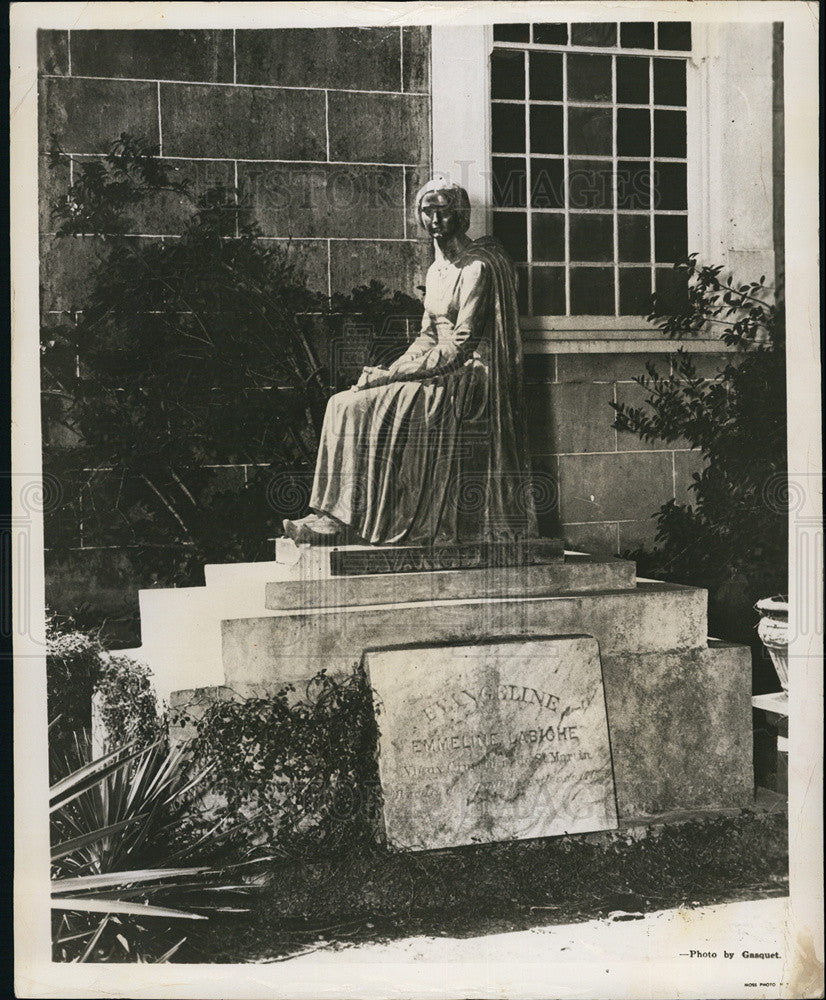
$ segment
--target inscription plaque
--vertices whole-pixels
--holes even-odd
[[[577,636],[365,651],[365,662],[378,704],[380,767],[387,844],[395,849],[417,850],[617,828],[616,801],[598,643],[593,638]]]
[[[493,542],[420,546],[407,545],[333,548],[330,552],[331,575],[360,575],[384,573],[417,572],[488,567],[525,566],[548,564],[562,561],[564,557],[564,542],[559,538],[533,538],[507,542]]]

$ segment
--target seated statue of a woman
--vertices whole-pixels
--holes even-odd
[[[298,521],[284,520],[285,533],[299,543],[328,544],[357,541],[379,544],[443,544],[532,538],[538,533],[530,479],[522,379],[522,358],[514,268],[500,244],[488,236],[475,241],[468,237],[470,202],[465,189],[436,178],[420,189],[416,201],[417,217],[435,242],[435,260],[427,272],[422,329],[410,348],[388,368],[366,368],[353,388],[330,397],[323,425],[310,504],[313,513]]]

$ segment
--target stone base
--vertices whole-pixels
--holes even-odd
[[[660,814],[700,810],[731,810],[750,806],[754,797],[750,690],[751,664],[749,648],[711,640],[706,648],[667,653],[619,653],[601,656],[602,670],[617,801],[617,814],[621,823],[644,822]],[[265,696],[279,690],[281,683],[259,685],[235,685],[174,692],[170,707],[198,719],[211,701]],[[171,732],[173,743],[187,738],[193,730],[181,726]]]
[[[327,568],[331,576],[355,576],[363,574],[379,574],[455,570],[486,567],[507,567],[540,565],[561,561],[564,556],[564,540],[557,538],[536,538],[505,542],[485,541],[474,543],[431,545],[350,545],[313,547],[314,561],[319,564],[320,575],[326,575]],[[303,553],[309,546],[296,546],[289,538],[272,539],[275,544],[276,561],[290,560],[291,546]]]
[[[601,657],[620,820],[694,808],[728,808],[749,804],[753,792],[749,649],[707,640],[706,591],[635,578],[633,563],[572,553],[535,564],[408,572],[377,571],[375,547],[343,547],[338,551],[355,572],[346,576],[335,576],[335,549],[315,549],[279,539],[276,562],[205,567],[206,587],[140,592],[144,644],[140,655],[153,672],[158,693],[176,708],[198,698],[264,695],[293,682],[298,689],[323,668],[333,675],[348,674],[366,650],[408,645],[490,642],[494,640],[583,635],[597,639]]]
[[[706,646],[706,592],[695,588],[652,582],[639,582],[636,588],[534,597],[517,596],[386,603],[356,607],[308,608],[272,612],[267,616],[226,619],[222,622],[222,654],[225,683],[274,683],[307,678],[325,666],[331,673],[347,672],[366,650],[405,644],[474,642],[494,638],[579,635],[595,636],[603,655],[624,652],[666,652]]]
[[[634,562],[611,558],[601,559],[567,552],[564,558],[542,565],[491,567],[428,572],[382,573],[321,578],[310,575],[299,579],[275,580],[266,584],[265,605],[268,610],[293,610],[435,601],[449,599],[469,600],[481,598],[552,596],[556,594],[619,590],[632,591],[637,586]]]
[[[331,550],[297,545],[290,540],[278,539],[277,561],[205,566],[206,587],[145,589],[139,592],[143,646],[139,657],[151,667],[159,697],[167,700],[173,690],[222,685],[226,679],[222,646],[222,622],[230,620],[259,620],[290,611],[300,616],[313,615],[320,609],[391,606],[418,601],[423,608],[430,602],[452,599],[468,602],[499,596],[515,598],[602,591],[635,591],[635,567],[633,562],[570,553],[545,565],[518,567],[494,567],[426,573],[372,574],[333,578],[330,565]],[[477,607],[480,628],[493,626],[497,619],[484,617]],[[357,660],[362,649],[355,650]]]
[[[707,648],[679,652],[602,655],[602,661],[619,815],[626,818],[681,809],[746,806],[753,798],[751,703],[751,658],[749,648],[710,639]]]
[[[393,546],[343,547],[330,551],[331,571],[333,576],[386,573],[403,573],[417,571],[457,570],[484,567],[519,567],[545,564],[562,560],[564,553],[564,545],[561,539],[533,539],[513,542],[489,542],[473,544],[434,546]]]

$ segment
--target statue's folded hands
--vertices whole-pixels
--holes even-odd
[[[388,369],[380,366],[365,366],[362,371],[357,381],[352,387],[353,391],[369,387],[374,385],[385,384],[391,380],[388,377]]]

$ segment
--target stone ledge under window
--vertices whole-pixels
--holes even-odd
[[[613,324],[617,323],[618,317],[566,317],[561,319],[559,329],[537,328],[537,319],[523,319],[521,324],[523,347],[526,354],[628,353],[670,353],[682,347],[694,353],[712,353],[717,354],[734,352],[736,348],[727,346],[718,336],[674,339],[669,337],[650,325],[636,321],[637,325],[619,329],[609,327],[605,321],[609,320]]]

